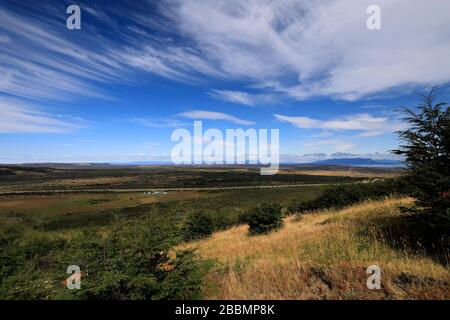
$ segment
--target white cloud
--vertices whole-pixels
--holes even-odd
[[[158,46],[149,43],[136,49],[137,48],[116,49],[113,54],[115,59],[138,70],[155,74],[167,78],[178,81],[200,83],[200,75],[206,75],[212,77],[221,78],[222,74],[201,57],[200,54],[193,49],[188,47],[179,47],[171,45],[158,44]]]
[[[330,120],[320,120],[307,117],[295,117],[277,114],[273,115],[278,121],[289,123],[301,129],[315,129],[334,130],[338,131],[345,130],[351,130],[364,131],[358,136],[365,137],[374,136],[397,131],[402,129],[406,125],[396,120],[390,119],[386,117],[376,117],[369,114],[358,114]]]
[[[246,125],[250,125],[255,124],[255,122],[242,119],[225,113],[219,112],[200,110],[194,110],[186,112],[178,114],[181,116],[187,118],[201,120],[222,120],[232,122],[236,124]]]
[[[79,96],[98,97],[107,98],[97,86],[98,82],[105,82],[124,81],[124,77],[118,76],[125,73],[124,67],[107,52],[107,42],[101,41],[90,33],[80,33],[68,40],[66,34],[66,30],[54,21],[51,15],[38,19],[22,16],[0,8],[0,33],[3,33],[8,41],[7,45],[0,46],[0,74],[8,74],[8,82],[0,85],[0,92],[15,96],[35,99],[72,100]],[[97,84],[90,82],[95,80]],[[91,50],[95,47],[97,51]]]
[[[72,131],[81,128],[84,122],[80,119],[73,119],[67,120],[67,117],[61,116],[50,115],[44,112],[36,111],[36,107],[29,106],[25,106],[12,100],[0,99],[0,133],[59,133]]]
[[[361,106],[362,109],[386,109],[386,106],[382,105],[374,104],[369,104],[367,105]]]
[[[369,31],[366,26],[366,8],[373,2],[368,0],[323,0],[307,1],[285,0],[271,1],[249,0],[244,2],[239,0],[213,0],[193,1],[169,0],[166,7],[169,15],[182,33],[195,42],[203,54],[204,59],[212,63],[228,77],[246,79],[274,91],[283,93],[300,100],[315,96],[329,96],[341,99],[352,100],[384,92],[389,89],[416,86],[427,86],[450,81],[450,69],[443,67],[450,55],[450,26],[448,22],[450,2],[439,0],[422,1],[380,0],[376,3],[381,7],[382,29],[378,31]]]
[[[111,154],[99,154],[93,155],[81,154],[69,154],[58,156],[27,154],[23,154],[12,156],[0,155],[0,163],[11,163],[15,164],[20,163],[70,163],[78,164],[97,163],[111,163],[115,164],[135,162],[137,161],[161,163],[170,163],[171,161],[170,156],[165,154],[157,154],[137,153]]]
[[[68,155],[57,157],[45,155],[36,155],[24,154],[12,156],[0,155],[0,163],[37,163],[50,162],[73,163],[93,163],[98,162],[102,163],[109,162],[123,162],[144,161],[167,162],[171,162],[170,156],[163,154],[151,154],[136,153],[132,154],[104,154],[92,156],[93,155]],[[368,158],[380,160],[403,160],[401,157],[390,154],[379,153],[367,154],[339,153],[333,153],[329,154],[325,153],[319,153],[301,154],[294,153],[292,154],[281,154],[280,159],[281,163],[310,163],[321,160],[336,158]]]
[[[447,21],[450,2],[439,0],[420,1],[380,0],[376,3],[381,7],[382,29],[378,31],[369,31],[366,26],[366,7],[373,3],[369,0],[317,0],[313,1],[281,0],[276,1],[256,0],[202,0],[196,1],[166,0],[153,7],[146,3],[130,5],[126,13],[117,8],[85,8],[88,15],[93,15],[107,24],[114,34],[114,39],[96,32],[98,27],[83,21],[83,27],[89,32],[79,32],[68,38],[67,30],[60,27],[60,13],[51,7],[46,16],[38,15],[23,16],[0,8],[0,43],[8,45],[0,46],[0,73],[9,75],[9,80],[0,84],[0,92],[28,98],[68,100],[78,96],[105,97],[98,83],[127,82],[140,81],[136,71],[144,71],[174,80],[199,83],[206,80],[204,76],[222,80],[240,80],[244,87],[261,89],[261,94],[249,94],[244,91],[214,90],[212,94],[225,100],[246,105],[268,103],[274,94],[301,100],[316,96],[325,96],[349,100],[375,95],[393,89],[440,84],[450,82],[450,69],[443,67],[450,55],[450,26]],[[123,26],[116,21],[119,16],[135,23]],[[154,13],[157,8],[163,16]]]
[[[99,10],[88,6],[87,5],[83,5],[82,7],[82,11],[86,11],[87,12],[100,21],[109,25],[110,25],[114,23],[107,13],[100,9]]]
[[[212,90],[209,94],[213,97],[221,100],[249,106],[254,106],[260,104],[271,104],[277,101],[274,95],[266,94],[250,94],[246,92],[239,91],[225,90]]]
[[[251,106],[253,106],[257,103],[253,100],[255,99],[247,93],[238,91],[220,90],[214,90],[210,92],[210,95],[217,98],[222,100],[236,103]]]
[[[384,134],[384,132],[382,131],[369,131],[365,132],[358,134],[358,137],[372,137]]]

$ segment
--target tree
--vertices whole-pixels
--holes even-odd
[[[183,228],[183,233],[185,241],[190,241],[192,240],[205,238],[211,235],[214,230],[213,222],[211,217],[207,214],[202,212],[193,212],[188,216]]]
[[[274,204],[262,204],[262,205],[252,210],[246,215],[245,219],[249,226],[249,234],[252,235],[265,234],[277,229],[281,227],[283,222],[282,218],[283,218],[280,205]]]
[[[433,90],[427,95],[422,95],[423,101],[416,111],[406,107],[402,108],[403,113],[407,116],[403,119],[410,125],[408,129],[398,132],[403,143],[397,150],[393,150],[393,153],[404,156],[409,170],[405,178],[411,184],[417,205],[422,212],[432,213],[435,216],[443,217],[447,220],[450,219],[450,111],[448,103],[435,103],[436,97]]]

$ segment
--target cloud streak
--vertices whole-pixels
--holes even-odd
[[[339,131],[362,131],[359,135],[361,137],[366,137],[375,136],[396,131],[403,129],[405,125],[401,122],[384,117],[378,117],[367,114],[357,114],[329,120],[322,120],[305,117],[285,116],[287,115],[274,114],[275,119],[279,121],[291,124],[300,129],[319,129]]]
[[[185,122],[181,121],[177,119],[165,118],[148,118],[136,117],[134,118],[128,119],[127,122],[133,123],[153,128],[176,128],[189,126],[189,124]]]
[[[41,100],[45,99],[54,100],[72,100],[78,96],[97,97],[107,97],[98,87],[98,83],[110,83],[118,80],[123,81],[119,75],[125,72],[123,66],[106,51],[107,44],[103,41],[97,41],[96,37],[82,35],[73,37],[72,41],[67,40],[66,30],[56,27],[52,16],[47,19],[37,20],[22,16],[0,8],[0,32],[9,38],[8,44],[0,47],[0,72],[7,75],[8,79],[0,88],[0,93],[26,98]],[[93,52],[92,47],[98,50]]]
[[[83,120],[79,119],[72,119],[69,121],[67,116],[57,116],[42,112],[36,111],[36,107],[28,106],[26,107],[12,100],[0,99],[0,133],[61,133],[73,131],[83,127]]]
[[[246,92],[229,90],[218,90],[216,89],[209,92],[210,96],[224,101],[250,106],[254,106],[262,104],[272,104],[276,102],[276,96],[269,94],[251,94]]]
[[[255,124],[255,122],[242,119],[225,113],[219,112],[200,110],[192,110],[194,111],[183,112],[185,113],[180,113],[179,116],[186,118],[194,119],[199,120],[219,120],[228,121],[236,124],[245,125],[251,125]]]
[[[245,88],[259,88],[261,94],[250,94],[243,90],[212,90],[209,94],[226,101],[251,106],[270,102],[274,94],[301,100],[322,96],[348,100],[354,100],[400,88],[432,85],[450,82],[450,69],[441,67],[450,55],[450,28],[447,19],[450,3],[437,0],[421,1],[381,0],[377,3],[382,9],[382,31],[369,31],[366,26],[368,0],[328,0],[306,1],[283,0],[275,1],[202,0],[196,1],[165,0],[155,6],[146,2],[129,4],[126,11],[114,6],[110,8],[96,8],[81,5],[87,16],[94,17],[110,29],[104,34],[98,33],[98,27],[89,24],[89,19],[83,22],[83,27],[93,32],[68,33],[60,24],[60,12],[54,9],[25,16],[0,7],[0,44],[8,43],[0,47],[0,73],[9,77],[0,84],[0,92],[26,98],[61,100],[70,100],[77,96],[104,97],[109,95],[101,90],[101,83],[138,83],[140,71],[174,80],[197,84],[204,83],[209,78],[232,81],[239,80]]]

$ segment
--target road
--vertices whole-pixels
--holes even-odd
[[[0,191],[0,195],[15,195],[40,194],[49,194],[53,193],[57,194],[66,193],[131,193],[136,192],[175,191],[199,191],[232,190],[259,189],[285,188],[298,187],[324,186],[335,185],[337,183],[325,183],[323,184],[300,184],[278,185],[245,186],[212,187],[207,187],[175,188],[148,188],[126,189],[82,189],[60,190],[48,189],[50,190],[36,190]],[[348,183],[339,183],[342,184],[352,184],[356,182],[350,182]]]

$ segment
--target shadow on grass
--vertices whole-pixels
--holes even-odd
[[[415,214],[410,215],[376,218],[371,226],[377,239],[385,243],[395,250],[405,251],[411,254],[423,254],[445,266],[450,266],[450,225],[449,221],[443,218],[437,218],[427,214]]]

